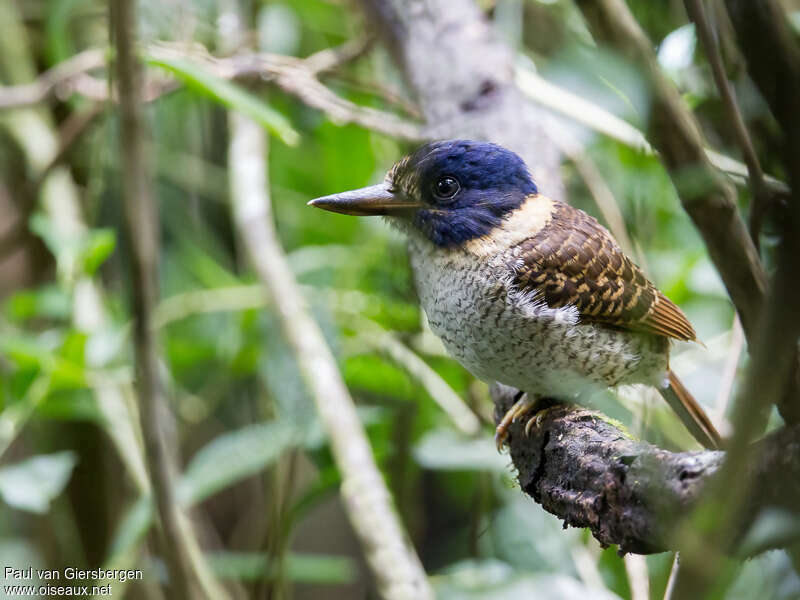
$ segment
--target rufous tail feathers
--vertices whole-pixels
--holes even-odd
[[[669,387],[659,389],[660,393],[696,440],[706,448],[711,449],[718,449],[721,444],[721,437],[705,412],[687,389],[682,384],[673,371],[669,370],[668,375]]]

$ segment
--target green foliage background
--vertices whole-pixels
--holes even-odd
[[[162,231],[160,339],[183,468],[179,484],[180,502],[192,506],[213,570],[245,598],[280,590],[298,598],[362,598],[369,586],[363,559],[336,498],[339,478],[296,367],[233,232],[229,216],[226,109],[239,110],[262,121],[273,132],[268,165],[275,222],[291,264],[335,352],[401,514],[441,598],[633,598],[624,560],[580,530],[567,529],[516,489],[509,459],[494,450],[488,390],[447,356],[422,322],[401,238],[380,221],[333,215],[305,207],[310,198],[375,182],[410,146],[352,125],[342,126],[271,86],[237,87],[184,67],[151,61],[151,73],[166,66],[188,84],[146,106]],[[0,270],[0,565],[76,566],[139,565],[153,581],[163,574],[150,531],[152,504],[134,483],[109,433],[121,427],[99,408],[99,389],[133,383],[128,270],[129,244],[123,235],[117,117],[107,104],[62,161],[77,184],[88,230],[71,238],[60,236],[37,188],[36,168],[8,127],[16,112],[0,113],[0,186],[13,200],[6,209],[22,221],[23,240],[0,261],[25,252],[24,267]],[[714,410],[731,355],[733,310],[700,241],[658,160],[566,122],[564,128],[577,135],[613,193],[650,278],[685,310],[707,347],[678,347],[673,365],[700,400]],[[481,3],[499,32],[549,80],[575,92],[644,129],[648,95],[634,69],[593,47],[578,12],[568,0],[500,0]],[[0,22],[0,35],[39,73],[87,48],[108,45],[106,6],[96,0],[1,0],[17,17]],[[715,150],[737,155],[707,68],[678,2],[628,2],[658,47],[664,64],[699,117]],[[247,25],[262,49],[302,57],[365,34],[364,18],[348,3],[318,0],[250,1]],[[196,41],[217,53],[220,6],[215,0],[141,1],[140,36],[146,41]],[[473,439],[459,433],[416,377],[389,356],[376,331],[385,332],[422,358],[485,420],[481,434]],[[354,102],[386,109],[399,109],[375,93],[369,82],[407,96],[401,76],[380,44],[362,58],[325,78],[325,84]],[[600,404],[637,434],[668,447],[688,446],[689,439],[661,403],[638,392]],[[727,598],[797,598],[800,582],[784,553],[773,552],[744,563]],[[84,276],[102,283],[111,318],[91,335],[74,325],[72,315]],[[756,141],[776,135],[766,109],[740,70],[731,74]],[[93,102],[73,94],[37,109],[58,128]],[[651,598],[662,598],[673,557],[665,554],[646,557]],[[600,217],[583,180],[568,162],[562,172],[572,203]],[[152,598],[152,585],[115,586],[115,595]],[[0,72],[4,85],[14,81],[8,53]],[[778,158],[766,155],[765,171],[781,177]]]

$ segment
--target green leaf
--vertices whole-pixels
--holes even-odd
[[[746,557],[774,548],[792,546],[800,537],[800,517],[784,510],[771,508],[762,511],[747,533],[738,551],[739,556]]]
[[[348,557],[290,553],[285,558],[284,568],[286,577],[294,582],[324,584],[347,583],[354,581],[357,569],[353,560]],[[218,552],[207,556],[210,566],[217,576],[224,579],[235,579],[245,581],[255,581],[274,578],[275,567],[266,553],[252,553]]]
[[[51,501],[60,494],[67,483],[74,467],[77,462],[77,458],[73,452],[64,451],[48,455],[40,455],[29,458],[14,465],[0,468],[0,495],[8,505],[19,509],[42,514],[48,511]]]
[[[17,337],[7,336],[0,339],[0,353],[21,368],[32,367],[37,367],[51,376],[51,388],[66,389],[84,388],[87,384],[85,370],[83,364],[68,359],[55,353],[39,340],[26,337]],[[79,338],[74,338],[72,344]]]
[[[151,65],[160,67],[172,73],[190,87],[208,96],[227,107],[238,111],[256,121],[287,144],[294,145],[299,142],[299,133],[292,128],[288,120],[280,113],[248,92],[234,84],[211,73],[196,63],[178,58],[168,58],[160,56],[145,55],[144,60]]]
[[[296,428],[282,421],[272,421],[264,423],[254,424],[216,438],[197,452],[187,467],[178,484],[178,499],[184,507],[188,507],[241,480],[256,473],[270,465],[285,451],[298,441]],[[152,498],[142,496],[128,510],[112,541],[109,561],[113,563],[114,557],[124,554],[146,532],[152,521],[153,513]]]
[[[70,317],[72,309],[72,299],[63,289],[55,285],[46,285],[36,289],[22,290],[15,293],[6,300],[4,311],[9,319],[18,322],[38,317],[44,318],[65,320]]]
[[[120,556],[133,546],[144,534],[150,526],[153,516],[153,504],[150,496],[140,496],[128,509],[116,531],[111,544],[109,555],[109,563],[113,563],[116,557]]]
[[[116,236],[114,231],[110,229],[105,228],[92,230],[85,241],[81,254],[82,263],[84,272],[88,275],[94,275],[97,270],[113,252],[116,246]]]
[[[414,449],[414,457],[420,466],[434,470],[453,470],[474,471],[481,470],[507,472],[509,460],[498,453],[492,441],[485,436],[478,438],[467,438],[449,429],[436,429],[425,434]]]
[[[66,265],[61,268],[69,268],[72,276],[72,269],[79,269],[91,276],[116,248],[116,236],[112,229],[106,228],[82,230],[66,235],[57,228],[49,215],[43,212],[36,212],[30,217],[29,222],[30,229],[42,239],[59,264]]]
[[[477,561],[467,560],[448,567],[444,574],[433,578],[436,597],[442,600],[482,600],[487,597],[496,600],[517,600],[521,598],[546,598],[550,600],[571,600],[578,598],[585,600],[619,600],[619,597],[605,590],[588,587],[576,578],[560,574],[545,574],[531,575],[516,571],[502,561],[492,560]]]
[[[42,212],[36,212],[29,218],[29,226],[31,231],[41,238],[53,256],[58,257],[63,250],[65,242],[58,234],[49,216]]]
[[[86,334],[82,332],[74,330],[68,330],[65,336],[58,353],[66,360],[81,366],[84,364],[85,350],[87,338]]]
[[[286,450],[297,442],[297,429],[282,421],[273,421],[251,425],[219,436],[197,452],[187,467],[178,487],[179,498],[186,504],[193,504],[199,502],[230,485],[258,472],[272,463]]]

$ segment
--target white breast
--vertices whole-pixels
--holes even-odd
[[[659,383],[666,369],[667,355],[651,336],[608,329],[589,324],[580,324],[575,307],[551,309],[532,293],[521,293],[511,286],[513,271],[505,265],[514,264],[514,258],[508,252],[478,257],[463,251],[438,248],[423,238],[411,235],[409,246],[411,262],[420,299],[432,329],[442,340],[449,353],[474,375],[486,381],[495,380],[534,393],[572,395],[588,384],[606,387],[624,383]]]

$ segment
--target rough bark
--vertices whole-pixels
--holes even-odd
[[[432,139],[458,138],[491,140],[514,150],[525,159],[541,191],[549,196],[563,199],[564,191],[559,172],[560,157],[559,146],[551,141],[555,119],[544,110],[526,99],[514,84],[514,52],[497,38],[473,0],[360,0],[367,14],[383,33],[379,38],[387,43],[421,106],[426,123],[426,134]]]
[[[674,535],[678,521],[690,513],[726,457],[722,451],[670,452],[632,438],[598,413],[574,406],[555,405],[537,413],[537,424],[525,435],[525,421],[512,424],[508,444],[521,489],[549,512],[561,518],[566,526],[587,527],[602,545],[617,544],[622,552],[645,554],[680,549]],[[747,498],[746,518],[737,523],[737,538],[745,533],[760,509],[766,506],[777,506],[796,511],[800,500],[800,427],[792,426],[770,435],[752,448],[755,457],[751,474],[757,494]],[[497,421],[513,403],[516,389],[497,385],[491,390],[497,407]]]

